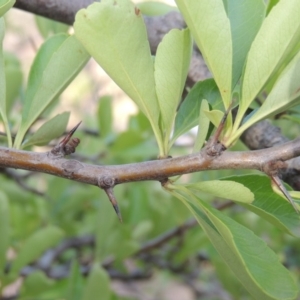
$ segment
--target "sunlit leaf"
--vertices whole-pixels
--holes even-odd
[[[178,137],[192,128],[198,125],[200,109],[201,103],[203,99],[206,99],[210,105],[214,108],[222,108],[222,104],[221,97],[215,82],[213,79],[209,79],[195,84],[181,105],[178,112],[176,116],[175,123],[174,133],[171,141],[175,141]]]
[[[49,37],[51,34],[55,34],[63,32],[67,32],[69,28],[69,26],[63,23],[51,20],[50,19],[35,15],[35,21],[38,29],[42,36],[45,38]]]
[[[280,0],[269,0],[268,3],[267,10],[267,14],[269,14],[269,13],[272,9]]]
[[[48,121],[43,124],[34,134],[30,136],[26,142],[22,145],[22,149],[32,145],[41,146],[46,145],[51,141],[56,138],[58,138],[62,136],[66,129],[69,120],[70,112],[66,112],[61,114],[57,115]]]
[[[25,99],[22,117],[22,123],[15,140],[15,147],[19,148],[22,142],[24,136],[28,129],[38,117],[63,91],[83,67],[86,63],[90,56],[74,36],[68,36],[64,34],[59,34],[50,38],[43,44],[38,53],[31,68],[29,77],[28,86],[25,95]]]
[[[236,256],[236,259],[240,261],[251,280],[247,280],[243,281],[244,278],[238,278],[249,292],[257,299],[294,299],[298,292],[297,286],[294,279],[286,268],[280,263],[279,259],[276,255],[267,245],[263,240],[258,237],[251,231],[208,205],[204,202],[200,200],[202,209],[204,209],[206,214],[226,243]]]
[[[251,190],[254,195],[255,199],[251,204],[243,204],[244,206],[275,226],[287,233],[298,236],[300,235],[299,229],[300,219],[299,215],[289,203],[285,199],[274,192],[271,186],[271,181],[267,176],[257,175],[245,175],[241,176],[232,176],[223,179],[226,180],[232,180],[240,183]]]
[[[206,99],[203,99],[201,103],[198,125],[198,131],[193,150],[193,152],[195,152],[199,151],[202,147],[205,141],[209,128],[210,121],[208,117],[206,116],[205,111],[209,111],[209,105]]]
[[[268,248],[265,242],[255,235],[253,232],[211,207],[203,201],[194,197],[189,199],[177,194],[177,197],[183,201],[190,209],[214,246],[220,255],[232,271],[252,296],[256,299],[264,299],[268,300],[275,299],[295,299],[298,292],[296,284],[289,271],[281,265],[278,258],[272,250]]]
[[[230,21],[232,38],[233,48],[232,84],[234,88],[241,75],[247,54],[250,48],[251,44],[257,33],[264,19],[265,15],[266,8],[265,4],[263,0],[248,0],[244,1],[234,0],[223,0],[227,13],[228,17]]]
[[[254,199],[254,195],[249,188],[240,183],[234,181],[224,180],[213,180],[209,181],[203,181],[184,185],[192,190],[211,194],[218,197],[232,200],[233,201],[244,203],[252,203]]]
[[[280,76],[269,95],[263,103],[260,109],[257,110],[256,113],[251,116],[242,126],[239,131],[242,132],[249,127],[255,123],[261,120],[287,110],[293,106],[300,103],[300,52],[295,57],[285,69]]]
[[[16,0],[0,0],[0,17],[2,17],[14,4]]]
[[[189,30],[187,29],[181,31],[177,29],[174,29],[167,33],[164,37],[157,49],[155,60],[155,70],[154,74],[155,78],[156,89],[160,111],[162,118],[162,122],[165,133],[165,140],[168,141],[171,131],[176,113],[177,108],[181,98],[186,79],[190,61],[192,46],[192,41]]]
[[[141,2],[137,3],[137,7],[141,10],[142,14],[148,16],[157,16],[166,14],[172,11],[177,11],[179,10],[175,7],[162,2],[148,1],[146,2]]]
[[[161,139],[161,134],[159,128],[159,108],[155,90],[154,69],[145,25],[140,11],[128,0],[104,0],[99,3],[94,3],[87,8],[78,12],[76,16],[76,20],[74,25],[76,37],[80,40],[87,50],[116,83],[122,88],[144,113],[148,118],[151,124],[162,152]]]
[[[230,24],[222,0],[175,0],[202,54],[204,59],[213,75],[222,97],[225,106],[227,109],[231,101],[232,84],[232,42]]]
[[[271,11],[264,21],[252,44],[247,59],[242,84],[242,96],[240,102],[240,109],[238,113],[236,127],[239,124],[246,110],[255,97],[261,90],[271,76],[273,74],[280,68],[282,64],[290,55],[292,53],[299,42],[300,36],[300,21],[299,17],[300,11],[300,2],[297,0],[281,0]]]
[[[215,127],[219,127],[218,126],[220,123],[224,115],[224,112],[223,112],[219,110],[209,110],[211,111],[207,110],[209,111],[204,111],[204,113],[206,116]]]
[[[11,135],[9,126],[7,118],[7,114],[6,93],[6,86],[5,69],[4,58],[2,44],[4,38],[5,32],[5,25],[4,20],[1,16],[0,21],[0,114],[5,127],[8,140],[8,144],[10,148],[12,145]]]

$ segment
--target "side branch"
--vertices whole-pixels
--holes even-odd
[[[104,166],[86,164],[73,159],[57,158],[51,152],[41,153],[11,149],[0,147],[0,167],[21,169],[50,174],[60,177],[88,184],[99,186],[99,180],[110,178],[113,179],[115,184],[119,184],[127,182],[153,180],[161,180],[168,177],[207,170],[232,169],[251,169],[264,170],[266,164],[276,161],[285,161],[300,156],[300,138],[299,138],[282,145],[266,149],[251,151],[239,151],[233,152],[225,151],[220,156],[212,157],[207,154],[205,147],[198,153],[174,158],[122,165]],[[283,168],[287,164],[281,164]]]

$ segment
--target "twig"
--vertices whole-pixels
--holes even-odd
[[[181,234],[189,229],[194,227],[198,224],[196,220],[194,219],[190,219],[183,224],[174,228],[145,243],[135,254],[136,255],[143,253],[143,254],[151,251],[154,249],[158,248],[176,236],[180,234]]]
[[[296,139],[292,141],[279,146],[267,149],[252,151],[223,152],[220,156],[212,157],[207,155],[205,147],[198,153],[188,155],[175,158],[169,158],[162,160],[157,160],[123,165],[107,166],[102,166],[86,164],[75,160],[58,157],[53,157],[49,152],[43,153],[38,153],[0,147],[0,167],[21,169],[45,173],[72,180],[97,186],[101,180],[111,178],[115,184],[119,184],[127,182],[153,180],[161,181],[164,178],[179,175],[208,170],[233,169],[250,169],[263,170],[265,164],[278,160],[285,161],[300,155],[300,139]]]

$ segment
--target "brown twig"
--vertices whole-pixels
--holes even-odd
[[[296,139],[276,147],[261,150],[249,151],[223,152],[220,156],[212,157],[207,155],[205,147],[198,153],[188,155],[179,157],[115,166],[102,166],[86,164],[75,160],[52,156],[49,152],[43,153],[38,153],[0,147],[0,167],[6,167],[41,172],[76,181],[93,185],[99,185],[99,180],[104,177],[113,179],[115,185],[127,182],[153,180],[161,181],[164,178],[179,175],[208,170],[233,169],[251,169],[262,170],[267,163],[278,160],[285,161],[300,155],[300,139]]]

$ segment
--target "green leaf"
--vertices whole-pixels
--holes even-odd
[[[0,192],[0,241],[1,239],[0,248],[0,273],[2,273],[5,268],[7,251],[9,246],[10,238],[10,231],[9,216],[10,214],[9,209],[9,205],[8,200],[6,196],[3,192]]]
[[[64,34],[59,34],[48,39],[42,46],[39,51],[31,68],[29,77],[28,86],[26,92],[21,126],[17,134],[15,141],[15,147],[19,148],[28,129],[38,117],[65,89],[83,67],[89,58],[88,54],[84,48],[74,36],[68,36]]]
[[[113,232],[112,228],[117,219],[114,211],[111,204],[108,200],[109,199],[102,198],[97,212],[96,229],[95,234],[96,246],[95,255],[98,261],[103,261],[108,253],[107,248],[107,244],[109,237],[110,239],[111,233],[109,232]]]
[[[210,121],[208,117],[206,116],[205,111],[209,111],[209,105],[207,101],[208,100],[203,99],[201,103],[200,110],[198,127],[198,131],[193,150],[193,152],[201,151],[200,150],[204,144],[209,130]]]
[[[67,33],[69,26],[63,23],[51,20],[50,19],[35,15],[35,21],[38,29],[41,35],[45,38],[49,37],[51,34],[55,34],[63,32]]]
[[[2,17],[14,4],[16,0],[0,0],[0,17]]]
[[[249,188],[242,184],[234,181],[224,180],[212,180],[210,181],[203,181],[195,183],[187,184],[185,186],[190,189],[196,191],[200,191],[206,193],[208,193],[221,198],[229,199],[233,201],[244,203],[252,203],[254,200],[254,195]]]
[[[207,110],[209,111],[204,111],[204,113],[206,116],[215,127],[219,127],[218,126],[220,123],[224,115],[224,112],[223,112],[219,110],[209,110],[211,111]]]
[[[4,38],[5,32],[5,25],[4,20],[1,16],[0,21],[0,114],[5,127],[6,132],[8,140],[8,146],[11,147],[12,145],[12,140],[9,125],[7,118],[7,114],[6,95],[6,87],[5,68],[3,52],[2,43]]]
[[[176,7],[169,5],[165,3],[152,1],[150,1],[145,2],[141,2],[136,4],[137,6],[141,11],[143,15],[150,16],[157,16],[164,15],[172,11],[178,11],[178,9]]]
[[[11,53],[5,53],[4,58],[5,66],[6,88],[6,105],[7,113],[9,114],[16,98],[19,96],[22,85],[23,75],[20,63],[17,57]]]
[[[101,137],[104,138],[108,136],[112,131],[112,126],[113,122],[112,117],[112,101],[111,97],[107,96],[106,96],[99,98],[98,115],[98,126],[100,133]]]
[[[97,298],[101,295],[101,300],[109,300],[112,294],[110,287],[110,281],[108,276],[106,272],[99,264],[95,264],[92,269],[91,273],[89,275],[84,293],[83,300],[89,300]]]
[[[48,278],[43,271],[38,270],[32,273],[24,279],[24,283],[23,283],[21,295],[24,296],[25,293],[26,297],[26,298],[31,296],[35,298],[39,295],[48,290],[53,288],[55,281],[51,279]]]
[[[23,267],[37,259],[41,254],[49,248],[57,244],[61,240],[63,236],[63,232],[59,228],[52,226],[48,226],[48,227],[40,229],[31,235],[25,242],[22,248],[21,248],[17,257],[13,263],[12,267],[11,272],[19,272]]]
[[[227,245],[235,255],[237,260],[240,262],[250,278],[238,278],[249,292],[257,299],[294,299],[298,293],[297,286],[289,271],[280,263],[279,259],[276,255],[266,244],[263,240],[258,237],[251,231],[200,200],[200,205],[205,212],[207,216],[214,225],[218,232],[222,237]]]
[[[242,176],[233,176],[224,178],[225,181],[230,180],[235,181],[243,185],[251,190],[254,195],[255,199],[251,204],[243,204],[246,208],[252,211],[264,219],[285,232],[296,236],[300,236],[299,227],[299,223],[300,219],[299,215],[293,208],[285,199],[274,192],[271,186],[271,181],[267,176],[257,175],[244,175]]]
[[[259,238],[251,231],[211,207],[203,201],[192,196],[193,199],[188,199],[176,193],[176,196],[188,206],[205,232],[215,248],[231,270],[254,298],[267,300],[276,299],[280,300],[295,299],[298,292],[295,282],[288,270],[281,265],[278,258],[272,250],[268,248],[265,242]]]
[[[248,128],[255,123],[261,120],[287,110],[292,107],[300,103],[300,52],[295,57],[289,64],[282,73],[275,84],[272,90],[260,108],[245,122],[238,131],[237,134],[244,132]]]
[[[233,50],[232,83],[233,88],[239,79],[242,73],[247,54],[250,48],[251,44],[257,33],[263,21],[265,16],[266,8],[265,3],[261,0],[248,0],[244,1],[234,0],[223,0],[227,13],[228,17],[230,21],[232,38]]]
[[[67,300],[81,300],[84,286],[83,276],[81,274],[80,266],[78,262],[77,261],[73,261],[72,266],[70,272],[70,277],[69,277],[67,290],[65,298]]]
[[[201,82],[196,83],[191,90],[181,105],[178,112],[176,116],[175,123],[174,133],[172,139],[172,143],[180,136],[192,128],[198,125],[199,119],[200,108],[202,100],[205,99],[215,108],[222,108],[222,103],[220,94],[215,82],[213,79],[208,79]]]
[[[267,14],[269,14],[269,13],[275,5],[278,5],[276,4],[280,1],[278,0],[269,0],[268,3],[267,10]]]
[[[231,101],[231,96],[232,88],[231,84],[232,78],[232,42],[230,24],[222,0],[175,0],[199,48],[214,78],[222,96],[223,102],[226,109],[227,109]]]
[[[161,153],[163,152],[161,135],[159,127],[159,108],[155,90],[154,70],[153,61],[150,51],[146,28],[140,11],[128,0],[104,0],[99,3],[94,3],[87,8],[78,12],[76,16],[76,20],[74,25],[76,37],[80,40],[87,50],[108,74],[128,95],[137,104],[140,109],[148,118],[154,131]]]
[[[260,92],[267,81],[281,66],[284,61],[291,55],[299,42],[300,36],[300,20],[299,16],[300,12],[300,2],[297,0],[281,0],[271,11],[264,21],[251,46],[247,59],[242,84],[242,96],[240,102],[240,107],[236,121],[236,129],[239,125],[245,112],[258,93]]]
[[[49,142],[56,138],[58,138],[62,136],[66,129],[69,119],[70,113],[68,112],[64,112],[64,113],[57,115],[43,124],[33,135],[29,137],[27,141],[22,145],[22,148],[26,148],[26,147],[34,145],[39,146],[47,145]]]
[[[164,139],[168,142],[169,136],[171,132],[176,113],[177,108],[181,98],[187,75],[192,51],[192,40],[188,29],[183,30],[173,29],[165,35],[157,49],[154,66],[155,70],[154,74],[155,78],[156,91],[161,114],[162,118],[162,122],[165,133]]]

